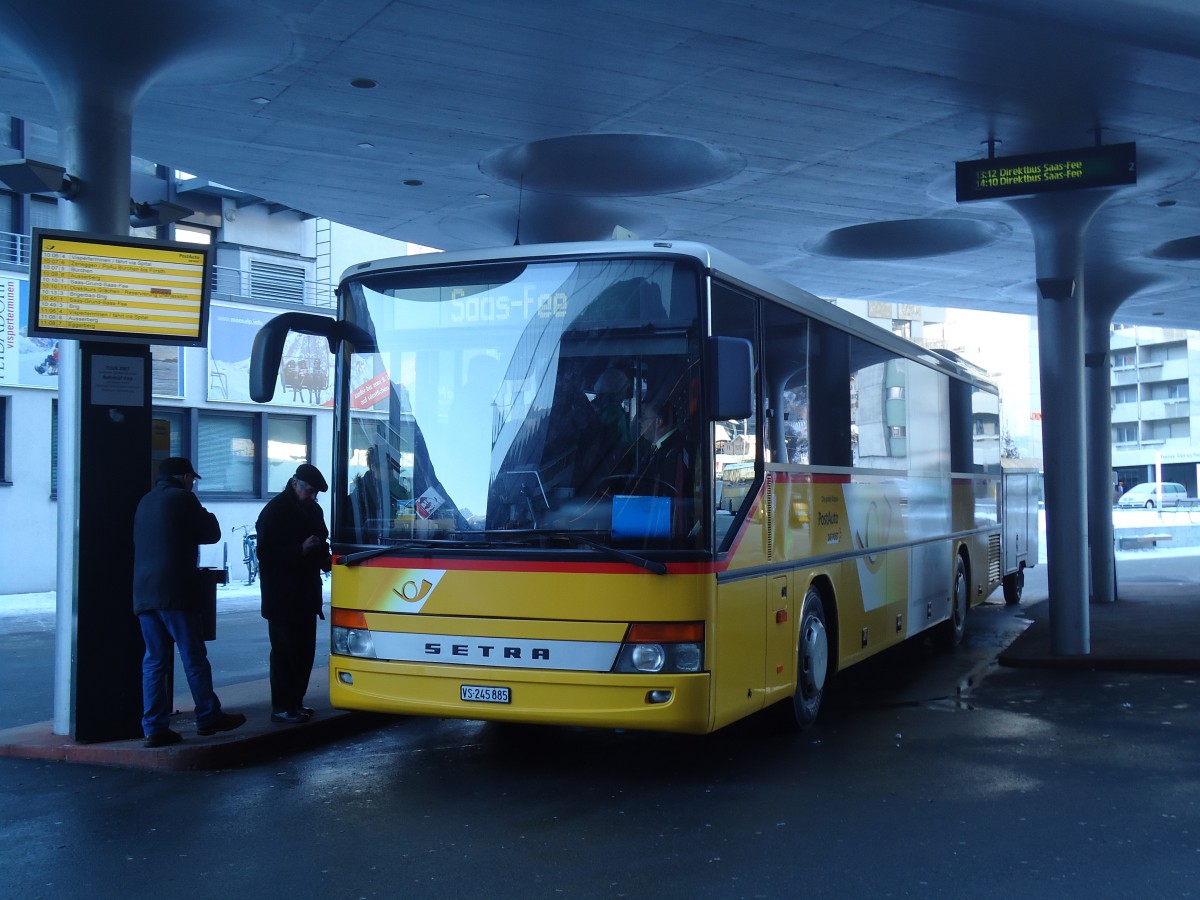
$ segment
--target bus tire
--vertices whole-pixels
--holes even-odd
[[[960,645],[964,637],[967,614],[969,610],[969,584],[967,576],[966,564],[962,556],[957,555],[952,595],[950,617],[941,625],[941,636],[944,644],[951,649]]]
[[[1017,572],[1004,576],[1002,580],[1003,597],[1006,605],[1017,605],[1020,601],[1022,597],[1024,582],[1024,570],[1025,566],[1022,563],[1019,567]]]
[[[830,658],[830,636],[821,593],[816,587],[810,585],[803,600],[797,643],[797,666],[795,692],[791,698],[778,704],[779,721],[790,731],[801,731],[815,722],[819,712],[829,676]]]

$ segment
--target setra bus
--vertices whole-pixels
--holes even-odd
[[[276,317],[257,334],[251,366],[251,395],[271,399],[288,330],[325,335],[336,358],[335,450],[331,483],[332,587],[330,690],[333,707],[403,714],[707,733],[768,707],[796,728],[812,724],[834,674],[915,635],[935,629],[949,646],[960,642],[969,608],[989,596],[1004,578],[1001,560],[999,407],[996,388],[970,367],[914,344],[697,242],[631,241],[534,246],[423,255],[362,264],[347,271],[339,284],[339,319],[291,312]]]

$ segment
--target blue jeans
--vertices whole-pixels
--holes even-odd
[[[173,700],[170,689],[170,677],[174,664],[173,646],[178,646],[183,667],[195,706],[196,723],[199,727],[215,718],[221,713],[221,705],[213,689],[211,668],[202,636],[202,626],[199,613],[174,610],[151,610],[138,614],[146,649],[143,661],[143,731],[146,736],[168,730]]]

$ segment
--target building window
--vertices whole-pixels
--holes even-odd
[[[178,408],[153,408],[153,450],[156,457],[175,456],[188,456],[190,444],[189,435],[189,411]]]
[[[1112,367],[1115,369],[1128,368],[1133,367],[1136,363],[1136,353],[1132,350],[1123,350],[1119,351],[1113,351],[1112,356]]]
[[[275,494],[283,489],[299,464],[310,460],[311,436],[310,430],[311,418],[295,416],[268,416],[267,429],[267,459],[268,463],[267,482],[267,494]]]
[[[1113,402],[1115,405],[1135,403],[1137,399],[1137,387],[1132,384],[1127,386],[1120,386],[1113,389]]]
[[[18,231],[16,215],[19,205],[16,195],[5,191],[0,191],[0,262],[9,265],[21,264],[26,261],[22,259],[21,248],[21,241]]]
[[[48,198],[37,196],[31,196],[29,209],[30,223],[30,232],[34,228],[56,228],[60,225],[57,199]]]
[[[1135,422],[1131,424],[1122,424],[1113,426],[1113,435],[1114,443],[1119,444],[1134,444],[1138,442],[1138,426]]]
[[[58,400],[54,398],[51,402],[51,420],[50,424],[51,438],[50,471],[50,495],[51,499],[57,500],[57,481],[58,469],[57,465],[58,449]]]
[[[313,417],[251,413],[199,412],[196,416],[196,468],[202,477],[195,490],[206,494],[259,498],[281,491],[299,463],[311,460]],[[164,411],[155,412],[157,419],[175,413],[183,415],[185,411]],[[181,421],[178,429],[182,442],[187,436]],[[172,428],[172,454],[175,446]]]
[[[9,473],[9,453],[8,436],[10,428],[9,423],[9,398],[5,396],[0,396],[0,484],[10,484]]]
[[[60,157],[58,132],[52,128],[24,120],[22,124],[23,138],[22,142],[24,154],[26,158],[52,162],[57,162]]]
[[[259,495],[256,461],[256,416],[252,414],[240,414],[200,412],[197,421],[197,457],[194,464],[202,479],[197,484],[198,493],[232,494],[255,497]]]
[[[151,345],[151,362],[152,394],[157,397],[182,398],[184,394],[183,381],[183,353],[181,347],[172,345]]]

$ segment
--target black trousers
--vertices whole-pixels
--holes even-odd
[[[272,710],[278,712],[296,711],[302,707],[314,663],[317,626],[317,619],[315,615],[298,619],[288,618],[273,618],[268,620],[271,647],[270,660],[270,679]]]

